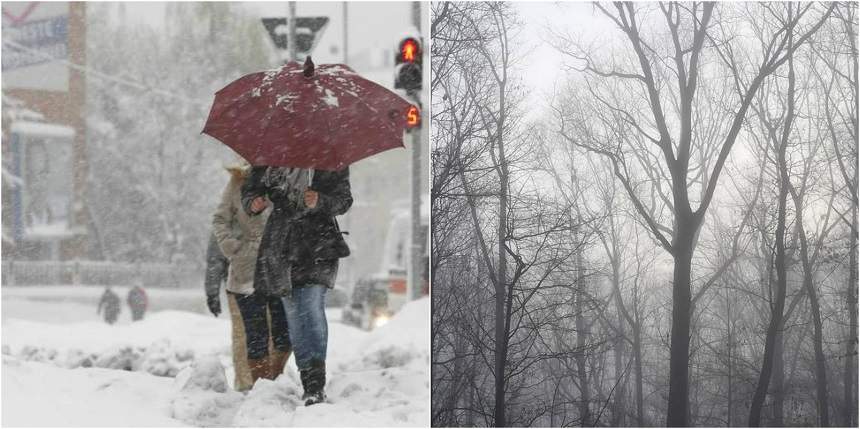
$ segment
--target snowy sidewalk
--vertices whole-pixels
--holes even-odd
[[[388,325],[369,333],[330,320],[328,403],[310,407],[303,407],[299,400],[301,390],[293,360],[288,363],[286,373],[276,381],[261,380],[247,396],[228,389],[189,388],[189,379],[203,377],[232,382],[228,320],[181,311],[162,311],[151,314],[142,322],[108,326],[96,319],[67,323],[50,323],[3,316],[2,406],[4,426],[336,426],[427,426],[429,419],[429,329],[429,302],[426,298],[407,305]],[[134,367],[134,371],[80,366],[81,358],[90,354],[101,360],[95,366]],[[4,293],[4,313],[9,303]],[[177,374],[175,378],[152,374]],[[29,305],[39,307],[40,303],[31,301]]]
[[[133,426],[142,427],[189,426],[170,417],[170,392],[174,379],[154,376],[147,373],[95,368],[65,369],[48,363],[28,362],[4,355],[2,365],[2,425],[17,427],[102,427]]]

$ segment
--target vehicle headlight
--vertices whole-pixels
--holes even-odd
[[[379,315],[374,318],[373,323],[373,328],[378,328],[386,324],[390,319],[388,316],[384,315]]]

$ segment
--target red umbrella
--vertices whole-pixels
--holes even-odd
[[[238,79],[217,92],[203,132],[221,141],[254,165],[280,166],[326,170],[339,170],[357,161],[385,150],[403,146],[403,133],[410,104],[395,93],[360,76],[347,66],[338,64],[322,65],[315,68],[309,57],[303,67],[295,63],[289,63],[275,70],[250,74]]]

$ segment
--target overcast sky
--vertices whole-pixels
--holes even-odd
[[[612,29],[607,26],[607,19],[592,12],[594,8],[591,2],[513,2],[523,24],[521,36],[525,42],[519,46],[524,56],[521,75],[524,84],[532,90],[528,91],[531,104],[536,106],[543,105],[552,95],[554,86],[564,74],[562,70],[563,59],[551,44],[549,28],[579,37],[584,41],[597,41],[611,34]],[[536,109],[529,110],[536,113]]]
[[[349,36],[349,49],[351,55],[375,47],[394,50],[400,37],[412,28],[411,15],[411,2],[348,2]],[[343,38],[343,2],[296,2],[297,14],[301,16],[329,16],[330,20],[314,53],[314,59],[321,63],[341,62],[342,58],[341,46]],[[127,19],[131,21],[157,27],[163,24],[165,2],[131,2],[126,4]],[[279,2],[248,2],[243,4],[251,14],[262,17],[286,16],[288,12],[288,1]],[[422,11],[426,25],[427,4],[423,3]]]

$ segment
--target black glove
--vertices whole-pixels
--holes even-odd
[[[217,318],[221,312],[221,308],[220,299],[219,295],[207,295],[207,305],[211,313]]]

